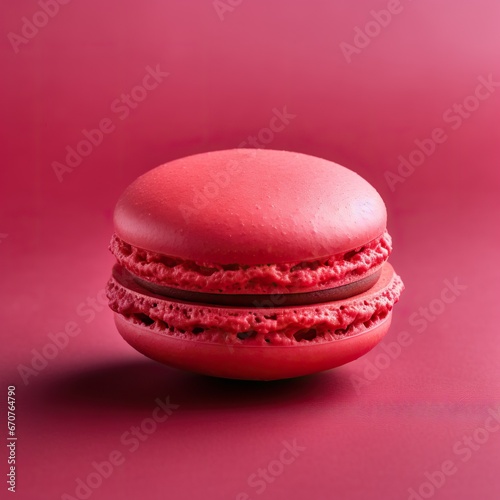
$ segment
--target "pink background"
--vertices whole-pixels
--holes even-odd
[[[500,407],[500,347],[498,325],[498,251],[500,86],[482,93],[483,101],[472,99],[481,76],[500,82],[500,3],[489,0],[475,2],[404,0],[386,27],[368,26],[376,35],[347,62],[339,44],[353,42],[356,26],[364,28],[376,11],[387,8],[388,1],[242,1],[219,17],[212,1],[71,1],[65,5],[31,38],[14,49],[8,33],[21,34],[24,16],[31,20],[41,8],[36,1],[3,2],[1,55],[2,59],[2,142],[0,244],[2,287],[1,439],[0,470],[7,474],[5,407],[7,384],[17,386],[17,499],[60,499],[65,492],[76,498],[77,478],[85,480],[94,469],[91,463],[105,461],[117,449],[124,461],[87,496],[92,499],[146,498],[161,499],[407,499],[412,487],[421,498],[499,499],[500,435],[488,413]],[[210,379],[170,369],[145,359],[126,345],[114,328],[111,312],[99,303],[113,260],[106,248],[112,232],[111,214],[118,195],[136,176],[165,161],[196,152],[233,147],[268,126],[274,110],[285,108],[295,116],[267,147],[304,152],[334,160],[362,174],[379,190],[386,202],[395,249],[391,261],[407,285],[385,343],[361,359],[339,369],[303,379],[264,384]],[[106,117],[116,128],[59,183],[51,163],[64,161],[66,146],[73,147]],[[383,172],[397,172],[399,154],[407,157],[436,128],[443,128],[447,138],[414,172],[390,189]],[[81,331],[25,385],[18,370],[51,343],[48,335],[63,331],[74,322]],[[123,121],[111,103],[142,81],[149,65],[169,73]],[[180,406],[134,449],[121,438],[134,426],[148,426],[158,397]],[[304,447],[292,463],[280,465],[284,441]],[[450,107],[464,101],[475,110],[461,120]],[[446,280],[466,287],[455,295],[442,295]],[[392,343],[406,330],[409,344],[397,350]],[[268,482],[255,483],[259,468],[271,471]],[[395,348],[394,360],[384,354],[384,345]],[[439,474],[444,462],[450,475]],[[3,481],[0,496],[8,493]]]

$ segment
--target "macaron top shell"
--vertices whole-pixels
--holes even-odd
[[[258,265],[288,263],[322,258],[355,249],[383,235],[386,227],[386,209],[381,197],[371,185],[357,174],[333,162],[303,154],[270,150],[236,149],[199,154],[173,161],[158,167],[141,176],[127,188],[117,203],[114,215],[115,232],[118,238],[133,246],[163,255],[205,263]]]

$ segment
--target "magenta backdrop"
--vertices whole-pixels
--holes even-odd
[[[15,445],[17,499],[273,499],[500,499],[500,348],[498,323],[499,173],[500,53],[500,2],[443,0],[281,1],[217,0],[177,1],[2,1],[2,142],[0,248],[2,281],[1,462],[2,478],[8,473],[7,386],[15,385]],[[339,369],[303,379],[264,384],[214,380],[170,369],[145,359],[126,345],[114,328],[111,311],[102,305],[102,294],[113,260],[106,248],[112,232],[111,214],[118,195],[136,176],[161,163],[191,153],[238,146],[245,144],[299,151],[334,160],[362,174],[378,189],[386,201],[395,248],[391,260],[408,287],[395,311],[393,326],[384,343],[361,359]],[[9,483],[2,481],[0,497],[7,498]]]

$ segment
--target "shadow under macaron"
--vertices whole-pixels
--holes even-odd
[[[64,377],[53,377],[38,386],[38,397],[59,409],[115,411],[125,409],[152,409],[156,404],[157,397],[163,400],[168,396],[171,403],[178,404],[182,411],[197,410],[275,407],[300,405],[328,400],[330,404],[357,398],[349,379],[349,375],[345,369],[338,369],[297,378],[265,382],[261,381],[236,380],[210,377],[174,369],[146,359],[96,364],[88,367],[80,367],[65,373]]]

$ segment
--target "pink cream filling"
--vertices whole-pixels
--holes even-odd
[[[247,266],[238,264],[224,265],[204,263],[167,256],[135,247],[125,242],[114,233],[109,247],[119,263],[132,273],[142,279],[164,286],[208,293],[250,293],[267,294],[304,292],[336,287],[358,280],[370,271],[376,272],[390,256],[392,245],[390,235],[386,231],[383,235],[360,247],[343,253],[312,261]]]

